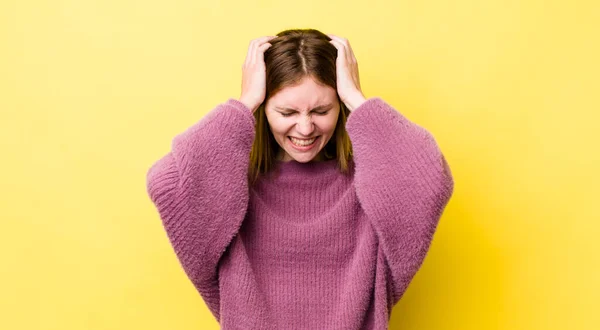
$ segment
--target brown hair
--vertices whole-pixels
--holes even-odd
[[[273,167],[279,146],[270,130],[265,112],[265,106],[268,99],[284,88],[299,83],[304,77],[310,77],[318,83],[329,86],[337,91],[336,76],[336,65],[337,49],[328,41],[332,39],[316,29],[293,29],[283,31],[277,34],[277,38],[270,40],[271,46],[264,52],[264,59],[266,67],[266,95],[264,101],[253,114],[256,120],[255,137],[250,155],[248,176],[250,184],[254,184],[260,175],[269,172]],[[337,165],[343,174],[349,173],[352,159],[352,148],[350,139],[345,129],[345,124],[350,112],[338,97],[340,111],[333,136],[323,149],[325,161],[337,158]]]

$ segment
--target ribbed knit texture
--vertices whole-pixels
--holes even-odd
[[[440,218],[453,192],[454,183],[449,167],[434,138],[427,130],[412,122],[380,98],[370,98],[351,113],[347,120],[346,129],[353,145],[354,161],[351,173],[345,176],[338,169],[336,160],[307,163],[278,161],[273,172],[260,178],[256,185],[249,187],[247,181],[250,152],[255,134],[255,121],[250,109],[234,98],[220,104],[195,124],[173,139],[171,151],[156,162],[147,172],[147,191],[158,211],[167,235],[184,270],[223,329],[333,329],[348,330],[387,329],[392,308],[400,299],[425,258]]]

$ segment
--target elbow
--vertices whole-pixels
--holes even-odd
[[[441,186],[445,196],[449,199],[452,195],[454,191],[454,178],[451,171],[450,167],[446,159],[443,154],[441,154],[442,170],[441,182]]]
[[[158,206],[164,203],[168,199],[168,197],[174,193],[179,183],[179,174],[172,154],[169,153],[157,161],[150,167],[146,173],[146,191],[153,203],[157,204]]]

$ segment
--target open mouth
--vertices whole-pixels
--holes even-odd
[[[315,145],[320,136],[317,137],[310,140],[302,140],[294,138],[288,136],[288,138],[293,146],[298,149],[308,149]]]

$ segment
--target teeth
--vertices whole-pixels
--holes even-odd
[[[290,137],[292,142],[297,145],[302,146],[307,146],[312,144],[316,139],[317,138],[314,138],[310,140],[299,140],[293,137]]]

